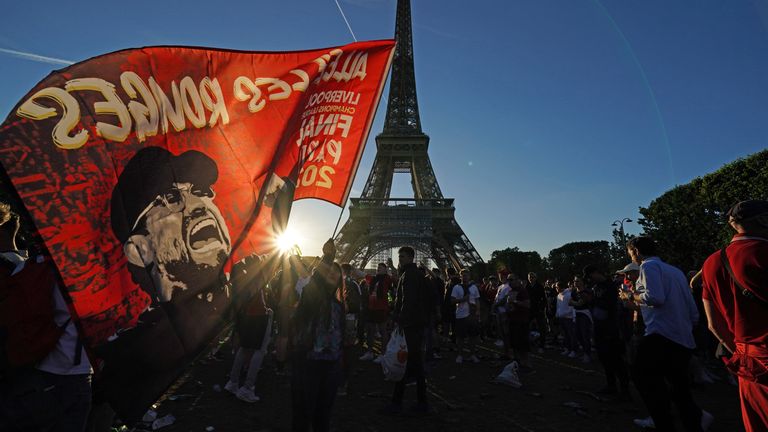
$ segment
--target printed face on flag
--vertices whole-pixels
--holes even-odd
[[[106,395],[124,420],[140,416],[183,367],[221,328],[240,287],[228,278],[234,264],[247,262],[249,275],[267,260],[251,258],[276,251],[275,237],[285,226],[294,199],[316,198],[340,205],[346,200],[382,90],[395,42],[377,41],[309,51],[265,53],[174,47],[153,47],[121,51],[90,59],[47,76],[18,103],[0,128],[0,163],[56,263],[72,302],[71,310],[98,371]]]

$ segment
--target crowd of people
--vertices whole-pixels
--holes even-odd
[[[763,318],[768,306],[768,201],[744,201],[728,212],[728,223],[737,232],[730,244],[710,257],[699,272],[685,273],[660,259],[655,240],[644,236],[633,238],[626,245],[631,262],[615,272],[606,269],[605,263],[593,263],[568,279],[549,278],[542,283],[535,272],[520,276],[503,269],[492,275],[473,277],[468,269],[430,269],[417,263],[414,249],[405,245],[398,250],[398,266],[389,260],[370,273],[336,262],[336,248],[330,239],[323,247],[323,256],[311,261],[298,256],[287,256],[274,274],[266,274],[263,256],[245,260],[232,267],[231,284],[242,286],[233,302],[235,357],[223,388],[244,402],[258,402],[257,377],[265,358],[273,350],[278,373],[290,376],[293,431],[329,431],[335,398],[345,395],[353,366],[362,362],[382,363],[390,337],[396,332],[404,337],[408,355],[403,377],[396,382],[390,401],[378,411],[383,415],[429,415],[435,411],[427,399],[427,366],[434,362],[481,363],[485,358],[478,349],[481,343],[499,348],[495,359],[517,363],[519,376],[534,380],[536,369],[528,353],[557,349],[563,357],[586,363],[599,362],[607,380],[595,393],[606,398],[629,402],[634,387],[650,416],[633,420],[638,426],[669,432],[679,422],[686,431],[706,431],[715,418],[696,404],[690,390],[691,379],[704,383],[713,378],[702,364],[717,352],[738,382],[746,431],[768,430],[768,325]],[[59,375],[78,377],[65,381],[73,391],[91,376],[86,356],[76,365],[67,357],[68,372],[37,367],[44,382],[63,382]],[[19,225],[3,215],[0,210],[0,240],[7,250],[17,250],[13,240]],[[415,383],[416,404],[403,408],[406,386]],[[9,268],[24,261],[24,255],[5,255]],[[58,320],[67,327],[66,306]],[[66,430],[82,430],[83,420]]]

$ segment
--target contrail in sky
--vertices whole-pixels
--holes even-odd
[[[2,48],[0,48],[0,53],[4,53],[25,59],[33,61],[57,65],[71,65],[75,63],[75,62],[67,60],[56,58],[39,55],[36,54],[18,51]]]
[[[340,4],[339,4],[338,0],[334,0],[352,36],[354,41],[357,42],[356,36],[355,35],[342,9]]]

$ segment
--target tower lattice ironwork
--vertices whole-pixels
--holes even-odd
[[[460,269],[483,261],[455,219],[454,200],[443,197],[428,155],[429,137],[422,132],[417,101],[412,36],[410,0],[398,0],[395,36],[398,43],[394,54],[384,131],[376,137],[377,152],[374,163],[360,198],[351,199],[350,216],[335,239],[341,259],[363,267],[373,259],[380,259],[393,248],[408,245],[414,247],[419,258],[431,258],[440,267],[452,266]],[[394,173],[410,173],[414,198],[392,198],[391,191]]]

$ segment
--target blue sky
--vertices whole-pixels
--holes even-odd
[[[494,250],[512,246],[546,253],[569,241],[610,239],[612,221],[623,217],[638,218],[637,210],[668,189],[716,169],[730,161],[764,149],[768,140],[768,0],[596,0],[508,1],[412,0],[417,88],[423,130],[431,137],[430,156],[444,195],[455,198],[457,220],[485,260]],[[250,50],[292,50],[342,45],[352,38],[333,0],[300,0],[231,2],[159,1],[106,2],[86,1],[70,2],[46,1],[8,2],[0,19],[0,113],[4,117],[27,91],[59,65],[26,59],[6,51],[11,50],[76,61],[123,48],[167,44],[206,46]],[[394,30],[395,0],[341,0],[341,5],[358,40],[389,38]],[[331,235],[340,209],[324,202],[301,201],[295,204],[291,225],[304,239],[300,243],[306,254],[317,254],[321,243]],[[386,104],[383,99],[351,195],[359,195],[376,154],[373,136],[381,131]],[[409,195],[409,179],[396,177],[393,195]],[[630,223],[627,232],[638,232],[637,225]]]

